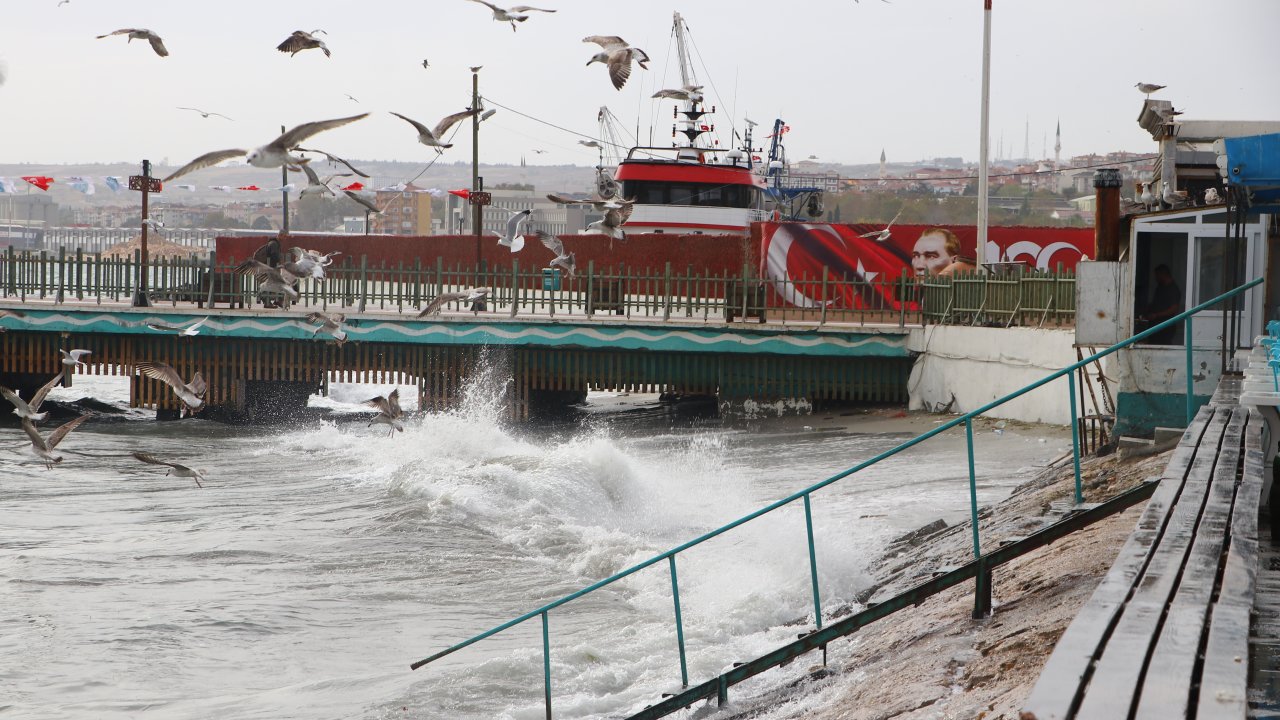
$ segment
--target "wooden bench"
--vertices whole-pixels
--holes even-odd
[[[1259,500],[1264,480],[1263,423],[1257,413],[1238,405],[1239,380],[1227,379],[1186,430],[1137,525],[1105,577],[1058,642],[1022,710],[1022,720],[1198,718],[1245,718],[1248,675],[1248,641],[1256,578]]]

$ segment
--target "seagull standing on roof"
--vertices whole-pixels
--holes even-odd
[[[1139,82],[1135,84],[1135,87],[1149,99],[1149,96],[1157,91],[1165,88],[1167,86]]]
[[[96,36],[96,39],[101,39],[113,36],[122,35],[128,35],[128,43],[134,39],[147,40],[156,54],[162,57],[166,57],[170,54],[165,47],[161,38],[151,30],[139,28],[125,28],[107,34]]]
[[[300,30],[295,30],[292,34],[277,46],[277,51],[290,53],[291,57],[304,50],[311,49],[321,49],[327,57],[331,57],[331,52],[323,42],[310,33]],[[323,32],[318,30],[314,32]]]
[[[1151,182],[1144,182],[1142,185],[1142,191],[1139,197],[1139,201],[1144,205],[1147,211],[1150,211],[1155,202],[1155,197],[1151,189]]]
[[[586,43],[594,43],[601,46],[603,50],[595,55],[588,61],[587,66],[598,61],[607,66],[612,84],[619,91],[625,84],[631,73],[631,66],[633,61],[641,68],[648,69],[647,63],[650,58],[643,50],[631,46],[618,36],[588,36],[582,40]]]
[[[438,153],[442,153],[443,149],[452,147],[452,143],[445,143],[444,134],[454,125],[462,119],[473,116],[480,112],[478,108],[463,111],[449,115],[440,120],[434,128],[430,128],[410,118],[395,112],[390,113],[412,125],[418,132],[418,140],[421,144],[435,148]]]
[[[303,165],[308,159],[296,157],[290,154],[294,150],[304,141],[321,132],[339,127],[367,117],[369,113],[363,113],[358,115],[337,119],[304,123],[293,128],[281,135],[271,142],[254,150],[232,149],[209,152],[195,159],[164,178],[162,182],[169,182],[190,172],[217,164],[243,155],[251,166],[262,168],[273,168],[285,165]]]
[[[521,211],[513,213],[506,224],[505,235],[498,239],[498,244],[509,249],[513,253],[519,252],[525,246],[525,239],[522,233],[524,225],[531,219],[532,209],[526,209]]]
[[[484,0],[469,0],[489,7],[493,13],[493,20],[501,22],[510,22],[513,32],[517,29],[516,23],[526,21],[529,17],[527,13],[533,11],[548,13],[553,13],[557,10],[545,9],[523,5],[517,5],[504,9]]]

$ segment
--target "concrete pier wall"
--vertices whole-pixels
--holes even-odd
[[[1077,361],[1073,329],[995,328],[932,325],[911,331],[907,349],[917,354],[908,383],[910,409],[939,410],[949,406],[949,412],[960,413],[971,411]],[[988,416],[1023,421],[1067,425],[1071,422],[1067,379],[1063,377],[991,411]],[[1093,412],[1086,392],[1086,406],[1081,412]]]

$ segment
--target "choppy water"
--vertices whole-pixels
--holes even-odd
[[[87,423],[64,442],[65,461],[51,472],[33,459],[20,429],[0,428],[0,714],[16,718],[542,718],[541,626],[535,619],[413,673],[407,664],[721,524],[904,440],[899,426],[871,416],[797,419],[671,427],[667,422],[601,415],[572,426],[501,428],[494,402],[475,396],[462,411],[418,417],[395,439],[357,422],[265,430],[225,427],[202,421]],[[679,557],[690,678],[695,682],[796,637],[790,622],[812,615],[802,508],[777,512]],[[556,718],[617,716],[652,702],[680,681],[666,563],[551,613],[552,672]],[[945,436],[815,495],[815,522],[824,606],[832,607],[865,585],[864,566],[886,539],[941,516],[955,522],[968,516],[963,436]],[[979,434],[980,499],[993,502],[1063,449],[1062,431],[1011,428]],[[127,456],[134,448],[209,470],[203,491]],[[80,378],[60,395],[123,399],[115,379]],[[325,404],[344,409],[384,388],[337,387]],[[772,686],[784,676],[773,672],[756,681]]]

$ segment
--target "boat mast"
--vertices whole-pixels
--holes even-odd
[[[673,135],[683,135],[686,139],[676,157],[682,160],[701,161],[701,155],[696,149],[709,147],[699,139],[703,133],[708,132],[701,118],[707,113],[700,106],[699,100],[681,100],[676,115],[677,123],[673,130]],[[697,87],[698,82],[689,53],[688,45],[687,28],[679,11],[673,13],[673,32],[675,37],[682,87],[687,90]]]

